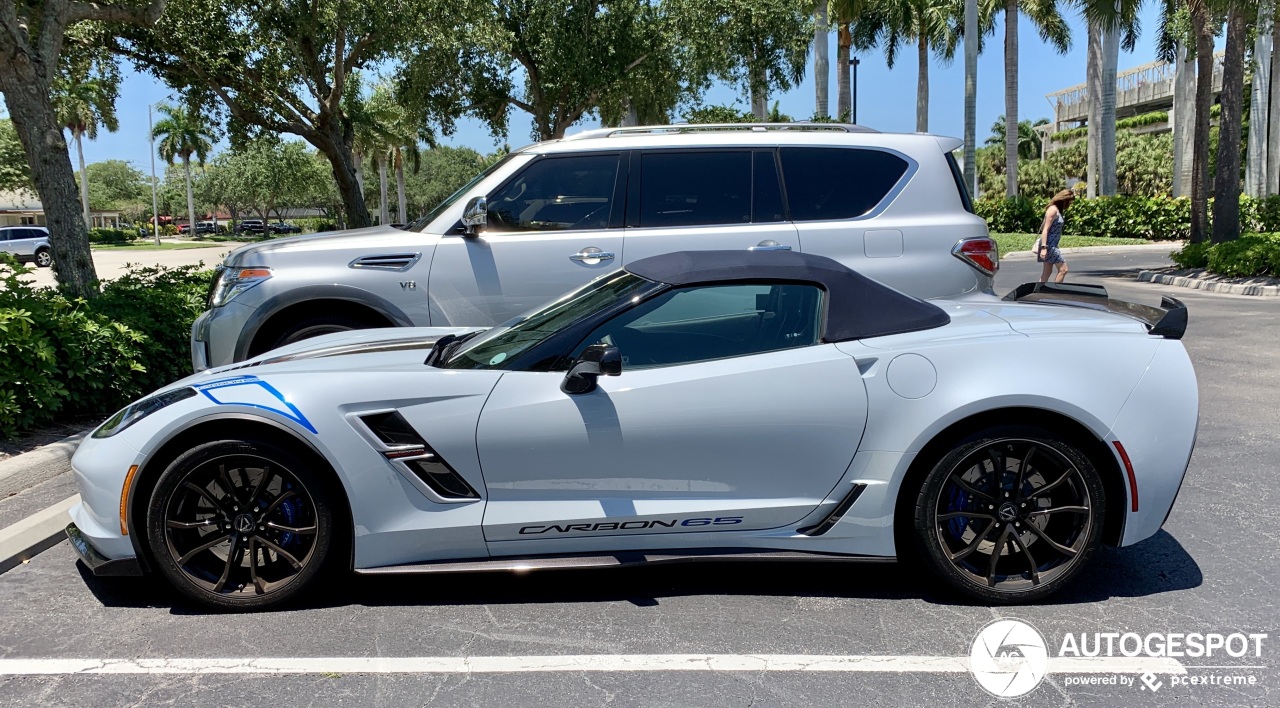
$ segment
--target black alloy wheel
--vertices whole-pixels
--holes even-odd
[[[220,609],[255,609],[275,605],[302,591],[322,567],[331,543],[333,524],[324,483],[305,462],[286,450],[258,441],[220,441],[198,446],[176,459],[162,476],[151,496],[147,522],[150,545],[160,570],[177,589],[201,603]]]
[[[1047,596],[1067,584],[1084,566],[1100,541],[1105,509],[1104,488],[1095,466],[1075,446],[1047,431],[1023,426],[985,431],[948,454],[929,473],[918,499],[915,522],[917,538],[932,569],[954,588],[979,599],[997,603],[1023,602]]]
[[[368,321],[342,314],[333,314],[308,317],[293,323],[282,330],[273,343],[267,350],[277,348],[303,340],[323,335],[368,328],[376,326]]]

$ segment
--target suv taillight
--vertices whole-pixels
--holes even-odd
[[[998,247],[994,239],[987,237],[974,237],[960,240],[952,249],[952,254],[964,261],[986,275],[993,276],[999,267]]]

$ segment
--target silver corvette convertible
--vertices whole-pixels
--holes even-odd
[[[1080,573],[1099,544],[1129,545],[1155,534],[1170,512],[1193,450],[1198,408],[1195,374],[1181,342],[1187,310],[1169,297],[1157,308],[1112,300],[1100,287],[1027,285],[1001,299],[921,302],[822,257],[790,252],[705,251],[669,254],[640,260],[494,329],[371,329],[321,336],[180,381],[119,411],[84,441],[72,462],[83,499],[67,532],[84,562],[99,575],[156,573],[202,604],[233,609],[267,608],[303,592],[326,566],[358,573],[431,573],[731,559],[887,560],[910,555],[957,591],[994,603],[1032,601],[1058,590]]]

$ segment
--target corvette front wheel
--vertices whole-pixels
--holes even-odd
[[[1048,431],[1028,426],[1006,426],[977,433],[939,460],[927,476],[920,491],[915,512],[915,535],[927,565],[953,588],[984,601],[1003,604],[1035,600],[1056,592],[1078,574],[1099,544],[1105,512],[1105,493],[1100,475],[1086,455],[1068,441]]]
[[[200,603],[222,610],[260,609],[283,602],[305,589],[321,568],[331,544],[333,521],[323,480],[304,461],[287,450],[265,442],[224,440],[197,446],[175,459],[162,475],[152,493],[147,516],[148,541],[160,572],[180,591]]]

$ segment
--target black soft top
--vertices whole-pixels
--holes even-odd
[[[713,250],[676,252],[638,260],[626,266],[625,270],[638,276],[677,287],[720,282],[796,282],[816,284],[829,294],[822,341],[833,342],[868,338],[931,329],[948,324],[950,319],[946,312],[932,304],[904,294],[866,277],[829,258],[815,255],[786,251]]]

